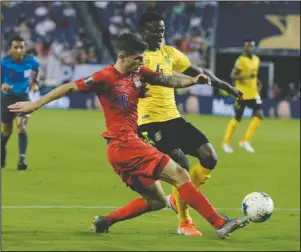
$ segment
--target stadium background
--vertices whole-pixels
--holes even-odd
[[[86,76],[107,64],[114,62],[115,57],[114,46],[118,34],[128,31],[137,33],[137,23],[140,13],[146,10],[155,10],[164,14],[166,26],[165,40],[167,44],[174,45],[188,56],[192,63],[211,70],[220,77],[230,82],[229,75],[236,57],[241,53],[244,39],[250,37],[254,39],[257,45],[257,52],[261,59],[260,77],[263,84],[261,94],[264,99],[264,110],[265,116],[290,118],[300,118],[299,104],[300,96],[300,2],[261,2],[257,1],[237,2],[218,2],[212,1],[192,2],[92,2],[43,1],[21,2],[2,2],[2,37],[1,56],[7,53],[7,40],[13,34],[19,34],[25,38],[29,51],[37,56],[41,63],[41,72],[39,78],[39,82],[42,88],[41,95],[58,85],[80,77]],[[208,86],[196,86],[177,92],[177,100],[180,110],[184,113],[197,113],[212,114],[228,116],[234,114],[231,105],[234,99],[228,98],[220,99],[227,94],[214,90]],[[71,95],[49,105],[54,108],[98,108],[98,103],[93,95]],[[250,116],[251,111],[245,110],[245,116]]]
[[[230,241],[219,241],[210,226],[192,210],[192,216],[196,225],[204,234],[201,239],[176,235],[177,219],[171,211],[161,211],[147,214],[136,219],[119,223],[111,228],[111,234],[99,235],[87,233],[92,216],[96,214],[105,214],[138,196],[123,185],[106,160],[106,143],[98,134],[105,129],[104,119],[94,95],[71,94],[47,105],[48,109],[41,110],[31,115],[28,126],[29,143],[28,158],[29,169],[25,172],[16,171],[17,154],[17,134],[13,134],[8,144],[7,167],[1,170],[1,246],[4,251],[69,250],[154,250],[169,251],[200,250],[277,251],[300,250],[300,2],[272,2],[248,1],[226,2],[205,1],[154,2],[124,2],[10,1],[1,1],[1,56],[6,55],[8,38],[14,34],[19,34],[25,38],[29,51],[37,56],[42,64],[39,79],[41,89],[39,94],[32,94],[32,98],[36,99],[58,85],[89,74],[114,61],[114,42],[118,34],[125,31],[137,32],[137,18],[145,9],[154,9],[164,14],[167,27],[165,41],[186,53],[193,63],[209,69],[225,80],[230,81],[229,75],[235,59],[242,51],[243,40],[250,36],[256,41],[258,53],[262,60],[260,75],[264,86],[262,90],[264,113],[267,118],[257,132],[252,143],[257,152],[254,156],[238,147],[238,142],[245,132],[250,120],[242,120],[233,139],[234,154],[230,155],[223,152],[220,145],[229,117],[233,112],[233,99],[207,86],[194,87],[178,93],[176,97],[179,109],[187,120],[206,133],[219,154],[219,163],[210,181],[201,189],[220,212],[232,217],[241,214],[240,202],[247,193],[258,190],[268,193],[274,201],[276,210],[268,222],[250,226],[232,235]],[[170,186],[163,183],[166,194],[171,191]],[[188,158],[192,166],[198,161]],[[250,116],[251,110],[245,110],[245,116]]]

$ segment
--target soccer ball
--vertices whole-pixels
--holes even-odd
[[[250,221],[257,223],[259,223],[267,221],[271,216],[274,209],[274,204],[272,200],[266,193],[262,192],[252,192],[245,196],[245,197],[242,202],[242,210],[245,215],[249,217],[250,217]]]

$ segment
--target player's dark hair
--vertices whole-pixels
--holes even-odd
[[[14,40],[15,41],[20,42],[24,42],[25,41],[22,37],[17,35],[18,36],[12,36],[14,37],[10,38],[9,42],[9,46],[11,46]]]
[[[255,43],[254,39],[248,38],[247,37],[244,41],[246,43],[247,42],[251,42],[249,43],[254,42]]]
[[[119,36],[116,43],[116,48],[117,52],[122,51],[129,54],[132,53],[138,52],[142,52],[146,50],[148,46],[141,38],[136,35],[132,33],[124,33]]]
[[[154,11],[148,11],[144,13],[143,13],[140,18],[138,24],[140,28],[145,26],[145,24],[150,22],[157,21],[162,21],[164,20],[163,16],[159,13]]]

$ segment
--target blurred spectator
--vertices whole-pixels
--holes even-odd
[[[290,82],[288,85],[288,86],[287,90],[285,94],[285,98],[291,100],[295,100],[300,99],[300,88],[297,88],[295,84],[296,83]]]
[[[86,64],[88,61],[88,56],[84,49],[82,48],[81,48],[78,53],[76,60],[76,63],[79,64]]]
[[[97,64],[97,59],[95,51],[95,48],[94,47],[90,47],[89,49],[87,63],[90,64]]]
[[[272,99],[276,99],[280,98],[281,95],[279,85],[276,83],[275,82],[271,90],[272,92]]]
[[[165,2],[152,1],[146,2],[132,2],[112,2],[108,3],[98,2],[94,2],[94,4],[98,9],[101,17],[109,29],[114,44],[115,41],[120,33],[130,31],[136,33],[138,29],[137,25],[140,14],[148,10],[160,12],[164,16],[166,28],[165,35],[166,44],[175,45],[189,57],[193,64],[200,66],[208,66],[208,51],[212,45],[212,35],[214,14],[215,14],[214,10],[218,3],[214,1],[200,2],[191,1]]]
[[[27,46],[28,52],[35,54],[41,61],[45,58],[43,46],[44,47],[45,42],[52,52],[57,58],[59,54],[63,58],[63,63],[71,64],[75,64],[76,57],[79,53],[79,48],[83,48],[85,50],[91,46],[91,42],[88,40],[84,30],[80,27],[77,19],[75,10],[70,2],[54,1],[55,2],[41,1],[35,1],[23,2],[1,2],[3,18],[3,27],[1,39],[2,49],[2,56],[8,49],[7,40],[14,34],[18,34],[24,38]],[[75,48],[75,50],[70,50],[70,48]],[[63,45],[68,44],[68,46]]]

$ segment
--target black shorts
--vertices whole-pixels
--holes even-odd
[[[169,154],[174,150],[179,148],[185,153],[197,157],[197,150],[201,145],[209,142],[206,136],[200,131],[196,128],[190,123],[186,122],[183,118],[177,118],[164,122],[159,122],[146,124],[138,126],[138,132],[140,137],[144,139],[147,143],[153,145],[160,151],[164,153]]]
[[[20,96],[14,95],[7,95],[1,94],[1,122],[4,123],[10,123],[13,121],[17,114],[9,111],[8,106],[17,102],[24,101],[28,101],[30,100],[28,94],[18,95]]]
[[[248,107],[252,109],[253,111],[253,116],[258,111],[262,109],[261,105],[262,103],[261,99],[259,97],[258,99],[242,100],[235,100],[234,107],[235,112],[235,116],[236,120],[241,120],[242,116],[244,112],[245,107]]]

